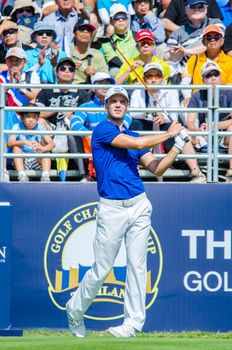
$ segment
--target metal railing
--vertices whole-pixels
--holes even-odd
[[[0,181],[3,181],[4,167],[4,158],[24,158],[28,157],[39,158],[71,158],[73,159],[84,158],[82,159],[91,158],[92,154],[74,153],[49,153],[44,154],[40,153],[14,154],[4,152],[4,135],[9,134],[34,134],[41,134],[41,131],[33,131],[26,130],[16,131],[4,129],[4,117],[5,111],[23,111],[56,112],[75,112],[77,111],[92,112],[93,108],[83,108],[77,107],[73,108],[55,107],[41,107],[37,108],[27,107],[10,107],[5,105],[5,90],[12,88],[19,88],[68,89],[88,90],[108,88],[112,85],[87,85],[41,84],[1,84],[0,87]],[[222,132],[218,130],[218,118],[220,112],[232,112],[232,108],[219,108],[219,100],[220,90],[232,90],[232,85],[219,85],[214,88],[210,85],[194,85],[194,89],[202,89],[207,90],[208,100],[208,104],[207,108],[187,108],[183,107],[177,108],[164,108],[168,112],[184,113],[191,112],[201,112],[207,114],[208,131],[200,132],[189,132],[189,135],[194,136],[200,135],[207,136],[208,144],[207,153],[191,155],[193,154],[178,155],[178,159],[205,159],[207,162],[207,182],[218,182],[218,163],[219,159],[231,159],[232,155],[220,155],[218,149],[218,137],[222,135],[225,136],[232,136],[232,132]],[[53,135],[57,134],[85,136],[91,135],[92,131],[71,131],[45,130],[42,134]],[[186,89],[192,91],[193,85],[158,85],[155,87],[162,89],[177,90]],[[128,111],[133,112],[155,112],[162,113],[162,108],[129,108]],[[124,88],[128,90],[133,90],[138,88],[145,89],[140,85],[125,85]],[[141,135],[160,133],[160,131],[142,131]],[[96,112],[104,111],[104,108],[94,108]],[[161,158],[165,155],[159,154],[155,154],[156,158]],[[214,127],[212,127],[212,121],[214,118]]]

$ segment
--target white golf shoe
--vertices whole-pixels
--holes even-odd
[[[68,306],[68,304],[66,304],[66,308],[67,316],[68,320],[69,328],[72,334],[77,337],[85,337],[85,327],[84,322],[82,317],[80,320],[76,320],[72,315],[70,310]]]
[[[125,324],[116,327],[112,327],[107,330],[114,336],[117,337],[121,337],[125,338],[130,337],[135,337],[136,335],[135,329],[132,327],[128,325],[124,325]]]

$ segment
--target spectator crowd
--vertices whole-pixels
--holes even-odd
[[[180,121],[188,131],[207,131],[209,124],[205,113],[181,113],[181,107],[204,108],[208,106],[208,95],[203,85],[232,84],[232,0],[0,0],[0,83],[9,84],[31,84],[30,88],[12,87],[5,90],[5,102],[7,106],[20,107],[64,107],[64,112],[5,112],[4,128],[10,130],[41,130],[41,135],[15,134],[5,136],[4,147],[7,152],[20,153],[75,153],[80,152],[91,153],[91,137],[73,136],[51,137],[43,133],[43,130],[56,130],[92,131],[95,126],[107,117],[106,112],[98,112],[94,110],[104,106],[104,97],[107,91],[104,87],[91,90],[80,88],[78,84],[115,84],[136,85],[130,92],[130,107],[139,108],[176,108],[180,111],[171,114],[172,119]],[[17,158],[12,160],[5,161],[4,180],[9,181],[8,169],[12,167],[16,169],[20,183],[30,181],[26,169],[42,169],[41,181],[50,182],[51,158]],[[167,130],[171,122],[165,113],[132,112],[126,115],[124,123],[127,128],[140,131]],[[79,171],[82,181],[93,181],[96,176],[92,160],[76,159],[73,164]],[[207,148],[207,137],[193,136],[183,149],[182,154],[194,154]],[[206,182],[206,177],[202,172],[196,158],[185,160],[185,166],[190,169],[190,182]],[[219,129],[232,132],[232,113],[220,113],[219,118]],[[232,108],[232,89],[220,92],[219,101],[221,108]],[[69,165],[67,159],[60,158],[55,160],[61,181],[65,181],[67,169]],[[232,155],[232,136],[220,139],[220,148]],[[65,107],[93,108],[91,112],[66,112]],[[226,182],[232,182],[232,158],[228,163]],[[42,89],[37,87],[41,84],[62,84],[61,88]],[[159,152],[167,152],[173,145],[171,140],[160,146]],[[155,100],[141,84],[141,79],[151,86]],[[171,84],[181,85],[181,90],[171,90],[164,87]],[[185,89],[185,85],[193,84],[192,90]],[[197,90],[194,85],[202,85],[202,90]],[[68,84],[74,84],[73,88],[63,88]],[[156,87],[162,85],[162,90]],[[152,151],[157,154],[157,148]]]

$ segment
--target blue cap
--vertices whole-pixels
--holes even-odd
[[[187,5],[190,6],[195,4],[202,3],[206,5],[208,5],[208,1],[206,0],[187,0]]]
[[[31,39],[34,43],[35,41],[35,36],[36,32],[43,30],[50,31],[54,32],[53,33],[53,40],[55,41],[56,37],[57,39],[57,35],[56,31],[55,31],[53,26],[46,22],[40,21],[38,22],[36,22],[34,26],[33,32],[31,34]]]

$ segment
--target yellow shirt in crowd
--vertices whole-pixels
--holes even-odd
[[[207,59],[205,52],[200,54],[191,56],[187,62],[186,67],[186,72],[188,76],[192,77],[192,84],[203,84],[201,70],[204,63],[206,63]],[[232,57],[226,55],[222,50],[216,59],[212,60],[217,63],[221,69],[222,84],[231,84],[232,82]]]
[[[163,68],[164,72],[164,78],[166,79],[169,77],[170,73],[170,69],[169,64],[155,56],[152,56],[152,58],[151,62],[159,63]],[[126,81],[128,84],[132,84],[136,83],[138,79],[137,78],[135,74],[136,73],[131,72],[128,76],[126,80]],[[128,70],[129,66],[126,62],[124,63],[123,63],[119,70],[117,74],[116,79],[118,78],[124,73]],[[143,66],[138,66],[135,70],[140,77],[143,78]],[[139,54],[138,56],[130,59],[128,61],[131,65],[135,62],[133,61],[141,60],[141,56]]]

